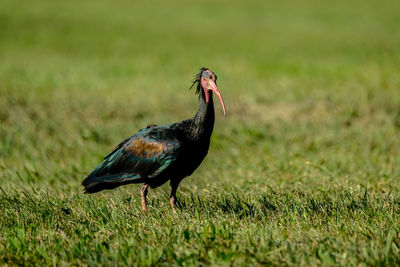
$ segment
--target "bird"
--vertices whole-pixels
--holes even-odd
[[[103,160],[82,182],[86,193],[95,193],[107,189],[113,189],[122,185],[131,184],[143,184],[141,188],[141,207],[143,211],[147,211],[147,200],[148,188],[154,189],[170,181],[171,191],[169,200],[173,213],[176,214],[176,191],[181,181],[186,177],[191,175],[200,165],[208,153],[210,145],[210,139],[214,128],[215,116],[213,98],[213,92],[217,95],[222,106],[224,115],[226,115],[226,110],[223,98],[217,86],[217,75],[207,68],[202,67],[193,81],[191,88],[195,87],[198,95],[198,109],[194,117],[175,123],[163,125],[149,125],[123,141],[110,153]]]

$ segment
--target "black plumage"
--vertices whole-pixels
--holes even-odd
[[[199,109],[193,118],[176,123],[158,126],[150,125],[123,141],[109,154],[105,157],[102,163],[94,169],[82,183],[87,193],[94,193],[106,189],[112,189],[124,184],[135,183],[144,183],[141,190],[143,210],[146,210],[146,198],[148,187],[155,188],[169,181],[172,187],[170,201],[173,211],[175,212],[175,196],[177,188],[182,179],[192,174],[201,163],[207,154],[210,144],[210,138],[213,130],[215,118],[212,92],[216,93],[220,100],[225,114],[225,106],[216,84],[217,75],[203,67],[195,79],[192,86],[196,86],[196,92],[199,96]]]

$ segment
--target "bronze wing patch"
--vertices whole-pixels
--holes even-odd
[[[159,142],[153,141],[148,141],[141,139],[133,139],[128,142],[126,146],[126,150],[135,155],[139,157],[147,158],[160,156],[167,149],[167,145]]]

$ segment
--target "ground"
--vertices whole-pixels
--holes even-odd
[[[400,92],[400,5],[395,1],[223,1],[150,1],[135,3],[128,1],[24,1],[2,0],[0,7],[0,265],[133,265],[321,265],[400,265],[400,239]],[[202,65],[208,67],[218,75],[218,85],[227,105],[227,117],[216,101],[216,123],[209,154],[201,166],[192,176],[185,179],[178,190],[178,216],[173,215],[168,200],[169,184],[149,192],[149,212],[143,213],[140,208],[140,185],[130,185],[92,195],[84,194],[80,182],[119,142],[149,124],[164,124],[189,118],[196,113],[197,99],[190,87],[192,79]]]

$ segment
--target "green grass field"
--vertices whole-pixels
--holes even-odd
[[[156,265],[336,265],[345,266],[400,265],[400,6],[397,1],[193,1],[149,1],[137,3],[130,1],[24,1],[2,0],[0,7],[0,265]],[[120,141],[151,123],[162,124],[183,120],[194,115],[197,109],[197,98],[189,88],[193,77],[201,66],[207,66],[218,74],[218,84],[229,112],[224,118],[220,105],[216,102],[216,123],[209,155],[198,170],[184,180],[178,191],[178,215],[174,216],[168,202],[169,184],[149,193],[149,213],[140,211],[140,185],[130,185],[92,195],[84,195],[80,182]]]

